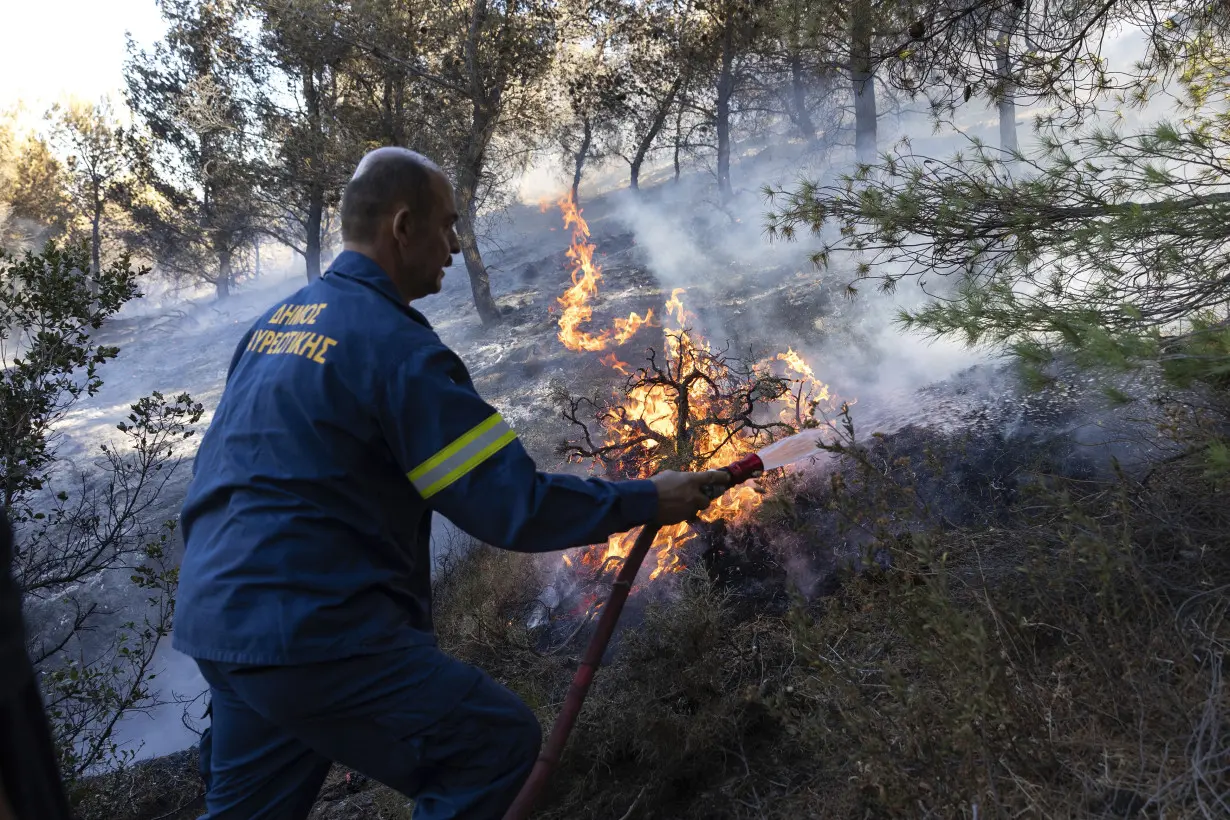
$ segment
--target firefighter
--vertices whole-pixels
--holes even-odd
[[[613,482],[540,472],[504,418],[478,395],[462,362],[410,302],[440,291],[445,270],[460,250],[453,189],[430,160],[402,148],[381,148],[363,157],[342,195],[341,220],[344,248],[324,276],[268,310],[241,339],[230,364],[223,396],[200,447],[181,517],[185,543],[172,646],[195,659],[210,691],[212,713],[206,760],[208,819],[306,818],[331,763],[337,762],[414,798],[416,820],[498,818],[514,797],[539,752],[540,728],[530,708],[481,670],[450,657],[438,649],[432,626],[429,535],[435,511],[481,542],[520,552],[545,552],[602,542],[611,534],[651,522],[669,524],[688,519],[709,505],[706,489],[727,484],[725,472],[664,473],[647,480]]]
[[[14,549],[13,534],[6,510],[0,506],[0,671],[0,820],[68,820],[72,817],[63,787],[49,725],[44,709],[37,678],[26,649],[21,593],[11,571]]]

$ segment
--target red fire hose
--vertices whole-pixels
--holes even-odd
[[[611,594],[564,700],[562,708],[531,772],[514,801],[504,815],[503,820],[526,820],[559,760],[610,639],[640,567],[659,530],[657,525],[647,525],[642,528],[613,585]],[[723,468],[731,477],[729,486],[734,486],[763,473],[763,464],[758,456],[751,454]],[[720,496],[722,489],[714,487],[710,493],[711,497]]]

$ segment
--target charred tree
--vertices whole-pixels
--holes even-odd
[[[633,402],[616,404],[593,397],[575,397],[558,387],[553,397],[563,417],[578,430],[578,440],[561,444],[559,452],[572,460],[593,460],[603,465],[610,475],[624,477],[647,476],[664,469],[687,470],[702,469],[737,437],[757,446],[768,443],[778,436],[795,432],[797,428],[767,410],[772,402],[795,400],[790,380],[775,376],[728,353],[693,344],[686,329],[669,333],[666,356],[650,348],[645,365],[628,375],[619,395],[633,397]],[[812,397],[800,391],[798,401],[808,403]]]

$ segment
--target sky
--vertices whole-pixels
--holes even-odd
[[[149,44],[158,39],[163,30],[161,18],[155,0],[0,0],[0,30],[5,31],[4,44],[0,51],[0,110],[7,109],[22,100],[28,108],[27,117],[40,115],[48,106],[70,94],[90,100],[105,94],[112,94],[117,101],[122,87],[127,31],[140,43]]]

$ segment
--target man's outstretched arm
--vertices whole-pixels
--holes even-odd
[[[653,480],[611,481],[540,472],[504,418],[461,379],[460,360],[444,346],[436,346],[416,352],[399,367],[382,404],[382,423],[387,439],[414,489],[430,506],[472,536],[488,544],[521,552],[544,552],[603,542],[609,535],[649,523],[669,524],[688,518],[709,504],[701,486],[726,484],[725,473],[666,474]]]

